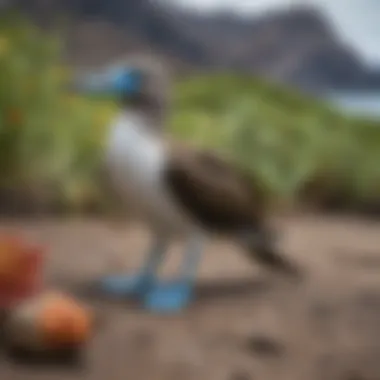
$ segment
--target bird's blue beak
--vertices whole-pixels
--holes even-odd
[[[81,92],[88,93],[99,94],[122,95],[132,96],[139,92],[141,88],[141,76],[139,71],[131,68],[124,67],[115,69],[115,68],[106,70],[102,72],[86,74],[77,79],[75,85],[75,89]]]

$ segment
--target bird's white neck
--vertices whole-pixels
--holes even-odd
[[[162,175],[165,171],[170,157],[170,151],[166,139],[154,133],[150,125],[146,125],[144,118],[137,114],[125,112],[117,117],[111,127],[105,158],[108,177],[111,185],[127,206],[133,209],[132,214],[146,221],[156,230],[163,230],[168,233],[182,229],[187,223],[187,219],[183,217],[182,211],[177,209],[171,198],[171,194],[166,190],[165,180]]]
[[[118,141],[126,147],[131,146],[139,141],[144,140],[148,140],[152,139],[153,135],[145,117],[139,113],[131,111],[123,111],[115,118],[110,127],[109,143],[112,145]]]

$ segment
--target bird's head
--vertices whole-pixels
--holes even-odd
[[[144,74],[137,68],[125,66],[121,66],[119,67],[114,67],[101,70],[95,72],[91,72],[80,75],[75,81],[74,88],[81,93],[89,94],[106,95],[114,96],[121,100],[133,100],[140,96],[143,91],[144,83]]]
[[[151,59],[137,57],[120,62],[110,67],[94,72],[85,73],[78,76],[74,86],[76,90],[82,93],[109,95],[116,98],[121,103],[124,108],[132,108],[154,116],[161,117],[166,110],[168,103],[168,77],[166,71],[160,63]]]

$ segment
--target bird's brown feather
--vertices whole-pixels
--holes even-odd
[[[217,233],[232,234],[244,248],[246,253],[250,259],[257,260],[261,263],[277,271],[299,277],[299,269],[276,249],[273,232],[267,223],[262,189],[254,184],[250,178],[222,158],[210,152],[195,150],[185,147],[175,148],[170,155],[171,159],[168,163],[165,175],[166,182],[171,192],[189,214],[206,229]]]
[[[253,185],[253,181],[223,158],[207,151],[193,149],[189,147],[177,147],[172,150],[165,174],[165,179],[169,189],[175,197],[192,216],[206,228],[220,232],[234,232],[246,228],[251,228],[263,217],[264,211],[261,189]]]

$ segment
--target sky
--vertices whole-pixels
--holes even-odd
[[[230,9],[242,14],[252,13],[257,14],[270,10],[285,9],[298,4],[312,4],[324,12],[329,17],[341,38],[359,52],[365,62],[371,65],[380,65],[380,0],[164,0],[174,4],[197,9],[207,12],[219,9]]]

